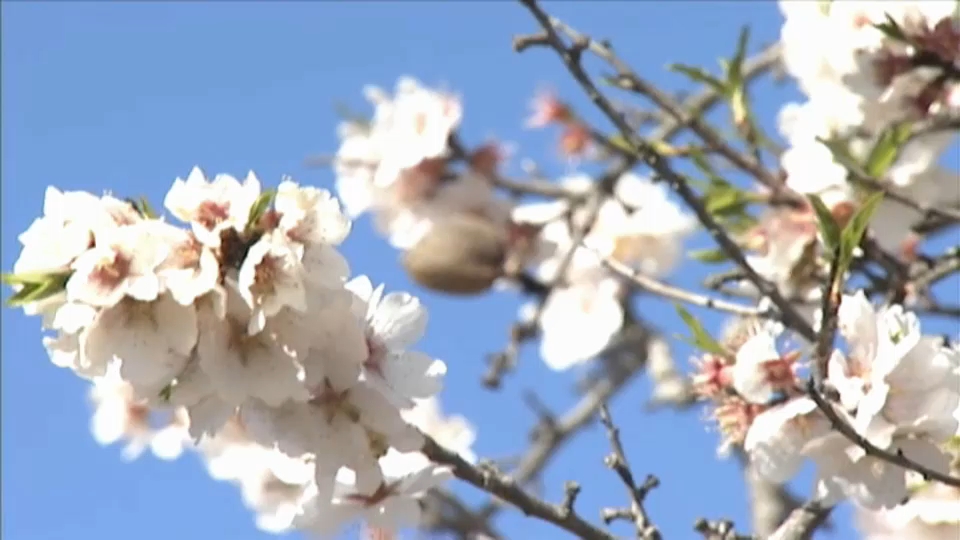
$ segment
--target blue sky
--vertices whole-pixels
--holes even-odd
[[[336,150],[334,104],[341,101],[366,111],[360,89],[369,82],[391,88],[398,75],[410,74],[429,84],[444,84],[465,96],[464,140],[477,142],[492,135],[518,144],[519,155],[536,158],[549,173],[564,171],[552,149],[556,133],[531,133],[520,128],[530,94],[544,82],[581,104],[585,103],[554,55],[542,50],[516,55],[510,48],[511,35],[535,29],[528,12],[512,2],[303,2],[270,4],[263,2],[2,3],[2,179],[2,268],[10,269],[20,250],[15,237],[40,213],[45,186],[148,196],[158,208],[171,181],[199,163],[207,171],[242,175],[252,168],[269,185],[287,173],[310,185],[332,186],[330,171],[304,167],[305,157]],[[90,436],[85,383],[50,364],[41,345],[38,321],[4,309],[2,399],[3,535],[12,540],[218,538],[241,540],[268,537],[256,530],[234,487],[211,480],[193,455],[169,464],[149,456],[124,464],[118,447],[100,448]],[[431,309],[431,323],[422,349],[447,361],[450,370],[443,400],[446,410],[468,416],[479,429],[478,454],[496,458],[508,457],[525,445],[534,416],[519,399],[524,390],[535,389],[545,403],[559,411],[573,404],[575,373],[549,373],[530,346],[500,394],[489,394],[479,386],[484,354],[500,349],[517,307],[517,299],[502,293],[471,300],[452,300],[417,290],[401,272],[394,252],[361,219],[344,249],[354,268],[393,289],[415,290]],[[716,460],[716,435],[707,432],[697,412],[644,414],[647,383],[642,380],[618,398],[612,409],[637,474],[658,473],[663,485],[650,497],[650,513],[669,538],[693,538],[690,526],[697,516],[724,517],[748,523],[738,465]],[[781,18],[773,2],[570,2],[548,5],[552,12],[582,30],[613,39],[619,51],[646,76],[672,89],[685,83],[663,69],[671,61],[712,66],[731,50],[740,24],[752,24],[756,43],[775,40]],[[623,502],[622,489],[601,463],[609,448],[596,426],[567,447],[544,478],[545,496],[559,501],[565,479],[582,481],[581,509],[593,517],[601,506]],[[501,519],[500,527],[516,538],[561,538],[555,531],[514,513]],[[644,301],[639,308],[669,335],[681,329],[672,310],[666,304]],[[757,103],[759,115],[770,119],[781,102],[796,95],[791,88],[766,85]],[[693,283],[703,273],[686,269],[674,276],[677,283]],[[841,523],[833,538],[854,538],[850,528]],[[475,490],[457,488],[474,503],[483,500]],[[690,349],[673,343],[682,365]]]

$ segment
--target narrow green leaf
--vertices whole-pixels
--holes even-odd
[[[912,129],[911,122],[901,122],[884,130],[871,150],[864,164],[864,171],[873,178],[879,179],[883,177],[896,160],[902,147],[910,137]]]
[[[723,250],[719,249],[703,249],[699,250],[691,250],[688,254],[689,258],[708,264],[716,264],[727,261],[729,258]]]
[[[173,381],[162,388],[158,394],[158,397],[165,403],[169,403],[171,398],[174,385]]]
[[[57,274],[33,272],[23,272],[21,273],[9,273],[0,275],[0,279],[4,284],[11,285],[41,284],[49,280],[51,276]]]
[[[726,356],[730,354],[713,339],[700,322],[684,308],[678,304],[675,304],[676,311],[693,334],[694,344],[699,348],[705,352]]]
[[[34,282],[28,282],[21,284],[21,288],[7,299],[7,305],[11,307],[17,307],[36,302],[57,294],[63,291],[69,278],[70,274],[49,274],[46,280]]]
[[[889,14],[885,14],[885,22],[872,25],[889,38],[897,41],[909,43],[909,40],[896,20],[892,18]]]
[[[726,85],[721,81],[708,73],[702,68],[681,64],[671,64],[668,69],[685,75],[694,81],[711,86],[717,93],[726,94]]]
[[[817,137],[814,139],[825,146],[831,153],[835,162],[849,168],[854,168],[859,166],[857,161],[850,152],[847,141],[835,139],[828,139]]]
[[[708,212],[714,215],[722,215],[743,210],[746,202],[740,195],[739,189],[732,187],[727,188],[719,188],[711,191],[705,198],[705,207]]]
[[[142,216],[148,219],[157,219],[159,216],[155,211],[146,197],[140,197],[138,203],[139,201],[139,206],[138,210]]]
[[[757,220],[746,212],[746,209],[745,209],[734,215],[731,211],[731,215],[725,216],[722,225],[730,232],[736,235],[743,234],[757,226]]]
[[[718,175],[712,165],[700,149],[694,148],[690,148],[689,155],[695,167],[705,175],[709,180],[710,187],[707,189],[714,189],[718,186],[724,188],[733,187],[731,183]]]
[[[876,192],[865,200],[857,211],[851,218],[841,234],[841,246],[842,270],[845,272],[853,257],[853,252],[860,244],[865,234],[871,219],[884,197],[884,193],[880,192]]]
[[[810,193],[807,197],[813,208],[817,218],[817,226],[828,248],[832,253],[840,244],[840,236],[841,232],[839,227],[831,212],[817,195]]]
[[[734,89],[741,88],[743,84],[743,63],[745,62],[750,33],[748,26],[743,26],[738,37],[736,49],[727,69],[727,86]]]
[[[262,192],[255,201],[251,207],[246,226],[246,230],[249,231],[253,229],[269,208],[273,201],[276,195],[276,190],[269,189]]]

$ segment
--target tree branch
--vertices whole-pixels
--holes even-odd
[[[532,14],[544,30],[545,38],[537,42],[544,41],[558,54],[570,73],[594,103],[618,129],[627,142],[636,148],[640,158],[655,172],[658,179],[666,181],[672,188],[696,214],[699,219],[724,252],[741,267],[747,277],[758,289],[762,295],[769,297],[779,310],[784,322],[809,341],[815,341],[816,335],[812,328],[782,294],[775,285],[758,274],[747,261],[742,251],[717,222],[707,211],[700,199],[681,176],[670,168],[665,158],[654,150],[649,144],[639,139],[606,97],[601,94],[595,84],[580,64],[581,51],[590,43],[580,42],[568,48],[552,25],[548,15],[540,8],[535,0],[519,0]],[[621,153],[625,152],[621,146],[610,143],[609,148]]]
[[[584,540],[616,540],[615,536],[586,521],[566,506],[550,504],[530,494],[518,485],[516,481],[491,467],[474,466],[455,453],[444,448],[428,435],[424,435],[425,441],[421,451],[425,456],[435,463],[451,467],[453,474],[458,478],[469,483],[510,503],[528,516],[533,516],[557,526]]]

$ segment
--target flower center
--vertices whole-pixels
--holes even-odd
[[[214,229],[217,225],[227,220],[229,216],[229,203],[217,203],[213,201],[205,201],[198,206],[195,213],[194,220],[210,230]]]

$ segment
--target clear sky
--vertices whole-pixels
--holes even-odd
[[[544,82],[582,103],[581,95],[552,53],[532,50],[520,56],[511,51],[511,35],[535,29],[527,12],[514,2],[397,2],[168,2],[4,2],[2,6],[2,268],[10,269],[20,249],[15,237],[40,213],[45,186],[148,196],[158,208],[171,181],[198,163],[208,171],[242,175],[252,168],[269,185],[288,173],[305,183],[333,187],[330,171],[304,167],[307,156],[336,150],[334,103],[341,101],[366,111],[360,89],[371,82],[391,89],[398,75],[410,74],[429,84],[442,84],[463,94],[465,105],[464,139],[475,143],[490,135],[517,143],[520,156],[536,157],[547,171],[558,174],[564,170],[551,147],[557,134],[524,132],[521,125],[530,95]],[[147,455],[132,463],[122,462],[119,447],[100,448],[90,436],[86,383],[50,364],[40,342],[39,321],[3,309],[2,439],[3,535],[9,540],[224,538],[239,540],[262,538],[235,487],[210,480],[195,455],[167,464]],[[560,411],[573,403],[576,373],[549,373],[529,346],[501,393],[491,394],[480,388],[484,354],[500,349],[517,307],[516,297],[502,293],[468,301],[447,299],[416,289],[398,268],[397,253],[372,234],[368,220],[360,220],[344,249],[354,269],[395,290],[415,290],[432,311],[424,351],[448,361],[448,384],[441,398],[447,411],[467,415],[480,431],[475,450],[484,457],[506,458],[524,446],[535,417],[521,402],[521,392],[534,388],[547,404]],[[697,412],[644,414],[647,384],[643,379],[616,400],[613,409],[636,473],[658,473],[663,484],[649,499],[650,513],[669,539],[694,538],[690,526],[697,516],[728,517],[748,525],[739,466],[715,459],[716,435],[707,432]],[[582,30],[613,39],[617,49],[647,77],[674,89],[685,82],[663,68],[672,61],[711,66],[731,51],[740,24],[751,23],[756,45],[777,38],[781,19],[774,2],[571,2],[547,4],[551,11]],[[565,479],[582,481],[581,509],[593,517],[602,505],[623,503],[623,490],[601,462],[609,447],[596,426],[565,448],[543,480],[546,497],[559,501]],[[516,538],[563,538],[555,531],[512,512],[499,526]],[[670,336],[680,330],[675,314],[665,303],[642,301],[639,309]],[[797,95],[790,87],[767,86],[757,105],[759,114],[770,119],[781,102]],[[683,269],[672,280],[692,284],[702,272]],[[475,504],[483,499],[476,491],[462,485],[456,489]],[[849,526],[842,523],[831,538],[855,538]],[[678,360],[684,366],[690,349],[673,341]]]

